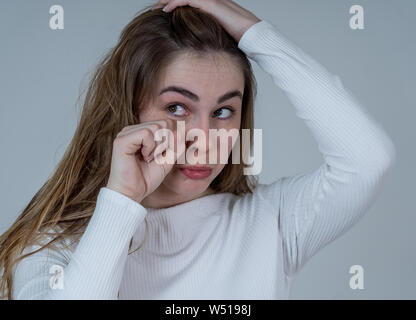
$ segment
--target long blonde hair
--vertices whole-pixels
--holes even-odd
[[[149,10],[150,6],[139,12],[123,30],[117,45],[108,52],[95,69],[86,94],[81,115],[73,137],[63,156],[51,176],[34,196],[13,224],[0,238],[0,269],[3,273],[0,285],[1,298],[12,299],[13,277],[13,267],[22,259],[47,247],[53,247],[62,240],[67,239],[78,240],[83,233],[94,211],[100,188],[105,187],[109,176],[113,141],[117,134],[125,126],[140,123],[139,110],[154,94],[154,88],[162,69],[179,53],[188,50],[199,52],[226,52],[239,63],[244,73],[245,83],[241,124],[241,128],[249,129],[252,136],[254,124],[253,115],[253,106],[256,93],[256,82],[247,56],[239,49],[236,41],[226,32],[215,18],[201,10],[189,7],[179,7],[170,13],[164,13],[161,9]],[[257,177],[243,175],[243,161],[238,164],[227,164],[210,185],[217,192],[230,192],[237,195],[251,194],[257,183]],[[52,240],[37,250],[21,256],[23,249],[30,245],[39,244],[45,235],[52,236]]]

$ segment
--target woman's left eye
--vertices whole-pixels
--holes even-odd
[[[220,119],[227,119],[231,117],[234,112],[234,110],[230,108],[226,107],[224,107],[219,109],[214,112],[214,115]]]

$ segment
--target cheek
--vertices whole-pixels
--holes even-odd
[[[227,151],[228,155],[230,153],[234,145],[238,142],[238,138],[240,134],[240,124],[238,123],[235,125],[230,125],[224,128],[224,130],[225,128],[227,133],[221,134],[223,133],[220,133],[221,137],[217,137],[216,146],[217,144],[217,152],[219,152],[222,148]]]
[[[150,106],[142,110],[140,110],[139,115],[140,121],[141,123],[164,119],[164,115],[163,111],[159,110],[156,107]]]
[[[216,173],[214,177],[213,176],[213,180],[217,175],[221,173],[221,172],[224,168],[226,165],[227,164],[217,164],[217,165],[215,169]]]
[[[226,140],[225,138],[223,139],[217,138],[217,152],[218,158],[221,154],[221,152],[225,152],[229,156],[231,152],[234,144],[239,140],[229,137],[228,136]]]

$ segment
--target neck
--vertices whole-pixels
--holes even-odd
[[[208,188],[203,192],[199,194],[194,195],[184,195],[176,193],[168,189],[165,186],[161,185],[154,192],[142,200],[141,205],[147,208],[156,208],[154,209],[167,208],[173,206],[196,199],[210,194],[214,194],[216,192],[212,188]]]

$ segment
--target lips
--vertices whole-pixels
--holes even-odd
[[[202,179],[206,178],[211,175],[212,171],[212,169],[208,167],[194,166],[187,166],[189,167],[185,167],[179,168],[182,174],[191,179]]]

